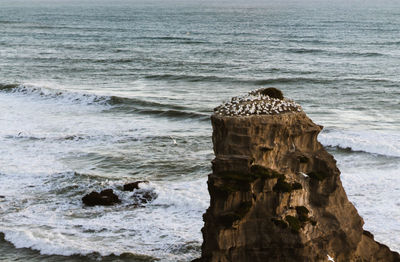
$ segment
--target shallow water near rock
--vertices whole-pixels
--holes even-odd
[[[215,107],[234,96],[244,95],[251,90],[271,86],[281,89],[287,97],[296,101],[314,122],[325,127],[319,139],[337,159],[344,188],[365,221],[365,229],[371,231],[375,239],[400,252],[400,202],[398,197],[400,192],[400,79],[398,75],[400,20],[398,14],[399,4],[391,1],[369,2],[364,1],[325,3],[310,1],[282,1],[275,3],[220,2],[168,1],[64,1],[54,2],[38,0],[30,2],[5,0],[0,5],[0,192],[0,233],[0,261],[79,261],[83,260],[124,261],[187,261],[200,256],[202,216],[209,204],[206,181],[213,157],[209,117]],[[86,193],[112,188],[122,201],[119,205],[107,207],[83,207],[81,199]],[[149,180],[142,189],[157,193],[158,198],[140,208],[132,206],[132,192],[124,192],[121,185],[138,180]]]

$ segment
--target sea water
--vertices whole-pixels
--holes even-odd
[[[85,261],[92,260],[115,261],[188,261],[200,256],[202,216],[210,202],[206,183],[213,158],[210,117],[214,108],[226,99],[258,88],[274,86],[299,103],[313,121],[325,127],[318,139],[335,157],[342,172],[341,178],[348,196],[364,219],[365,229],[373,232],[375,239],[400,252],[400,4],[396,1],[266,1],[249,3],[245,1],[90,1],[0,0],[0,261]],[[123,201],[120,205],[109,207],[84,207],[81,201],[83,194],[111,187]],[[157,194],[157,199],[141,208],[133,206],[132,193],[122,191],[121,185],[137,180],[148,180],[143,189]]]

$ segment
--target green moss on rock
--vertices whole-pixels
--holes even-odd
[[[287,228],[288,226],[288,224],[284,221],[280,219],[274,219],[274,218],[270,220],[277,226],[283,229]]]
[[[302,224],[300,220],[296,217],[292,216],[288,215],[290,216],[286,216],[285,219],[288,222],[289,226],[289,227],[293,233],[298,233],[300,230],[302,226]]]
[[[238,220],[240,219],[240,217],[234,213],[227,213],[229,214],[222,215],[217,218],[217,223],[221,225],[226,228],[228,228],[232,227],[233,223]]]
[[[301,184],[297,182],[291,183],[287,183],[284,178],[278,178],[277,182],[273,188],[274,191],[277,192],[284,193],[291,192],[294,190],[298,190],[302,189],[302,185]]]
[[[278,178],[277,182],[273,188],[273,189],[275,192],[279,192],[283,193],[290,192],[292,191],[292,187],[291,184],[287,183],[284,179],[280,178]]]
[[[252,206],[252,202],[248,201],[250,202],[245,202],[241,203],[239,207],[238,208],[235,213],[241,218],[243,218],[248,212]]]
[[[292,189],[295,190],[299,190],[303,188],[301,184],[297,182],[293,182],[295,183],[292,183]]]
[[[240,182],[251,182],[255,180],[254,177],[250,174],[244,172],[226,171],[218,174],[219,176],[220,177],[227,180],[232,180]]]
[[[214,186],[214,191],[218,194],[225,197],[234,192],[241,191],[248,191],[250,188],[250,183],[251,183],[258,179],[266,179],[279,178],[284,179],[284,175],[277,172],[271,169],[263,167],[259,165],[253,165],[248,173],[244,172],[228,171],[220,172],[216,175],[220,178],[224,180],[224,182],[222,185]]]
[[[297,206],[296,209],[297,214],[298,218],[301,222],[305,222],[309,220],[308,216],[309,212],[309,210],[304,206]]]
[[[303,214],[307,215],[309,214],[309,210],[304,206],[296,206],[295,208],[297,213],[299,214]]]
[[[252,205],[252,202],[244,202],[240,204],[236,210],[228,212],[218,217],[217,220],[218,224],[222,225],[223,227],[228,228],[232,227],[233,223],[238,220],[241,220],[249,211]]]
[[[311,172],[307,174],[311,179],[314,179],[318,181],[321,181],[328,177],[328,174],[321,172]]]
[[[305,156],[300,156],[299,158],[299,162],[302,163],[307,163],[309,160],[309,158]]]
[[[270,179],[275,178],[284,178],[284,175],[273,170],[259,165],[252,165],[250,169],[251,170],[251,174],[256,178]]]
[[[217,175],[224,180],[222,184],[215,186],[217,193],[218,193],[223,196],[227,196],[232,193],[240,191],[244,192],[249,190],[250,188],[250,183],[254,181],[254,177],[248,174],[244,173],[237,172],[231,171],[228,171],[220,173]]]
[[[230,194],[235,192],[240,191],[241,188],[234,185],[224,184],[218,186],[214,186],[213,190],[215,194],[218,198],[218,196],[225,198],[229,196]]]
[[[215,186],[215,192],[223,196],[227,196],[233,192],[242,191],[248,191],[250,188],[250,183],[251,183],[258,179],[269,179],[278,178],[277,182],[273,188],[275,192],[285,193],[290,192],[294,190],[299,190],[303,188],[301,184],[297,182],[291,183],[286,183],[284,175],[271,169],[258,165],[252,165],[248,173],[244,172],[226,171],[217,173],[218,177],[224,180],[224,183],[221,185]]]
[[[303,226],[308,222],[312,224],[314,226],[316,225],[316,221],[313,220],[308,217],[309,211],[305,206],[299,206],[295,207],[297,215],[295,216],[289,215],[285,217],[285,221],[278,219],[271,219],[271,220],[275,225],[280,227],[282,228],[286,228],[288,227],[291,231],[293,233],[298,233]]]

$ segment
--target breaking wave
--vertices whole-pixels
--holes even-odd
[[[135,98],[131,98],[115,96],[100,95],[62,90],[58,90],[54,89],[30,85],[12,84],[0,84],[0,92],[13,93],[18,95],[22,95],[40,98],[38,99],[52,100],[63,103],[68,104],[99,105],[103,106],[109,110],[122,112],[157,116],[170,118],[183,119],[195,119],[205,121],[209,119],[210,112],[199,112],[187,107],[171,104],[165,104],[152,101],[148,101]]]
[[[351,131],[330,131],[324,132],[319,135],[319,140],[324,146],[335,147],[343,149],[350,151],[360,151],[368,153],[375,154],[390,156],[395,157],[400,157],[400,135],[393,133],[384,133],[377,131],[357,131],[359,132]]]

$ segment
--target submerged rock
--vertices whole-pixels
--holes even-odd
[[[197,261],[209,262],[248,261],[256,262],[260,261],[312,262],[333,260],[337,262],[352,261],[382,261],[389,262],[400,261],[400,255],[387,247],[375,241],[372,234],[363,230],[363,220],[353,205],[348,199],[340,180],[340,173],[335,160],[318,141],[317,137],[322,128],[311,121],[302,110],[285,110],[269,114],[250,114],[246,117],[225,113],[232,108],[224,109],[220,106],[211,118],[213,129],[213,139],[215,158],[212,162],[212,173],[208,178],[208,188],[210,195],[210,206],[204,215],[202,255]],[[277,103],[274,99],[260,97],[253,102],[259,104]]]
[[[125,194],[124,203],[132,205],[136,207],[142,207],[146,204],[151,202],[158,197],[157,193],[152,188],[146,189],[148,188],[139,188],[139,183],[148,183],[148,181],[136,181],[136,182],[125,184],[123,188],[124,191],[133,191],[133,194],[130,196]],[[99,192],[94,191],[86,195],[82,199],[83,203],[88,206],[98,206],[96,205],[108,206],[116,204],[122,202],[112,189],[106,189]],[[128,201],[126,197],[130,197]]]
[[[139,189],[139,184],[142,183],[148,183],[148,181],[138,181],[130,183],[124,185],[123,187],[123,191],[132,191],[136,189]]]
[[[143,205],[151,202],[157,198],[158,197],[157,193],[152,190],[148,190],[140,189],[135,191],[132,197],[133,197],[134,201],[134,205],[140,207],[138,206],[143,206]]]
[[[115,194],[114,193],[112,189],[108,189],[104,190],[99,193],[95,191],[92,192],[86,195],[82,198],[83,203],[88,206],[94,206],[98,205],[107,206],[113,205],[121,202],[117,195]]]
[[[144,183],[149,183],[149,181],[143,180],[142,181],[138,181],[126,184],[123,187],[123,191],[133,191],[133,196],[132,194],[133,202],[134,200],[133,205],[136,207],[144,207],[144,205],[151,202],[158,197],[157,193],[152,189],[141,188],[140,189],[139,184]]]

